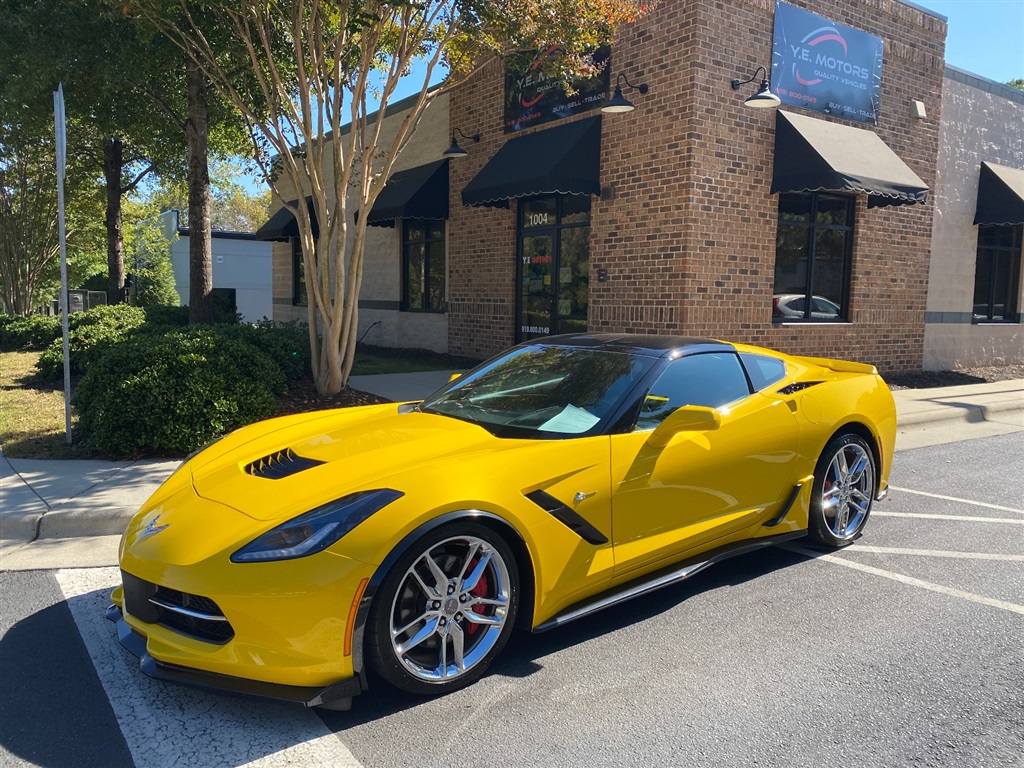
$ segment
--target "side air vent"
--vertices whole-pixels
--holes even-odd
[[[778,394],[789,395],[822,383],[821,381],[814,381],[810,382],[797,382],[786,386],[778,390]]]
[[[287,448],[252,462],[246,466],[244,471],[252,476],[270,479],[281,479],[320,465],[325,462],[299,456],[293,452],[291,448]]]
[[[585,541],[594,545],[608,544],[608,539],[596,528],[585,519],[558,499],[540,489],[524,495],[531,501],[546,511],[578,535]]]

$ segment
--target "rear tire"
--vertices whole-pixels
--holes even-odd
[[[457,690],[479,679],[506,644],[514,626],[519,603],[519,575],[515,558],[508,544],[489,527],[470,521],[455,521],[428,534],[411,547],[390,569],[372,606],[368,622],[370,659],[376,672],[391,685],[411,693],[437,695]]]
[[[808,535],[815,542],[831,548],[845,547],[859,537],[868,519],[877,489],[877,471],[872,449],[862,437],[852,432],[839,433],[828,442],[816,465],[809,516]]]

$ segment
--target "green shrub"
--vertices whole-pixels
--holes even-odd
[[[10,351],[22,349],[38,350],[43,349],[53,341],[61,336],[61,321],[59,316],[34,315],[26,316],[0,315],[0,351]]]
[[[74,398],[83,437],[95,448],[113,458],[143,455],[183,455],[236,428],[274,414],[277,395],[285,390],[284,376],[275,362],[258,349],[205,328],[183,330],[165,335],[139,334],[122,341],[96,360],[78,385]]]
[[[188,325],[189,321],[189,309],[187,305],[183,306],[173,306],[159,305],[144,308],[146,326],[168,326],[183,327]]]
[[[291,328],[275,327],[270,321],[253,325],[244,324],[234,325],[213,325],[210,329],[223,338],[239,341],[256,348],[270,357],[280,368],[289,387],[293,386],[309,373],[310,367],[310,354],[308,334],[303,330],[300,334]]]
[[[144,324],[147,315],[143,309],[125,304],[96,307],[86,312],[75,313],[69,317],[69,355],[72,374],[82,374],[110,347],[126,338]],[[63,346],[61,338],[56,338],[42,353],[36,367],[41,378],[48,381],[59,381],[63,375]]]

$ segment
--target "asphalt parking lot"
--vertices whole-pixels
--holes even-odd
[[[411,765],[510,766],[1016,766],[1024,765],[1024,639],[1024,432],[899,452],[889,499],[877,506],[860,542],[837,553],[815,552],[802,543],[731,560],[679,585],[545,634],[517,636],[488,675],[472,687],[440,699],[415,699],[378,686],[354,701],[351,712],[316,712],[281,703],[232,697],[171,685],[143,676],[136,659],[120,648],[103,613],[119,574],[113,567],[0,572],[0,591],[4,592],[0,765],[136,767],[177,765],[402,767]]]
[[[493,765],[713,765],[1024,766],[1024,482],[1024,436],[1015,434],[900,452],[889,499],[878,505],[862,539],[853,547],[821,558],[803,547],[757,553],[705,572],[692,581],[544,635],[519,637],[490,675],[467,690],[439,700],[404,700],[376,691],[361,698],[350,712],[321,715],[365,767],[422,764]]]

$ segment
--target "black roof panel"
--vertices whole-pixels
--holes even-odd
[[[736,351],[733,346],[725,342],[705,338],[668,335],[655,335],[616,333],[585,333],[543,337],[525,343],[531,345],[551,345],[587,348],[653,357],[674,357],[713,351]]]

